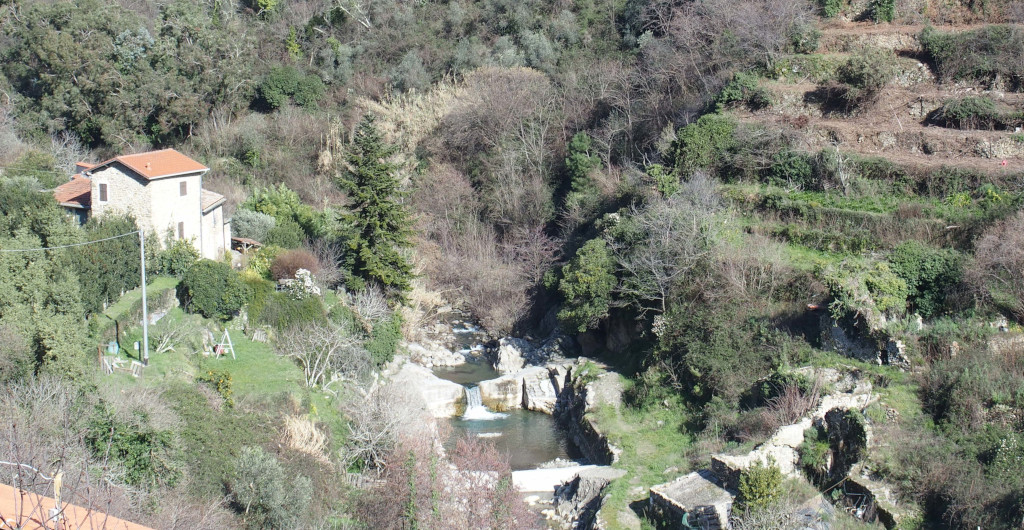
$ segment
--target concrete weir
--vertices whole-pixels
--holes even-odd
[[[582,472],[608,466],[582,465],[576,465],[570,467],[513,471],[512,476],[513,484],[523,493],[537,493],[542,492],[551,494],[557,486],[572,480]]]

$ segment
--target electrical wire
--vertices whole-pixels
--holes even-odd
[[[79,243],[50,247],[23,249],[4,249],[0,248],[0,252],[6,252],[10,253],[17,252],[28,252],[52,250],[75,247],[87,245],[111,240],[138,234],[141,232],[139,231],[134,231],[110,237],[97,240]]]

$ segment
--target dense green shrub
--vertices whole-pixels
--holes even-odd
[[[939,249],[928,246],[916,241],[909,241],[895,248],[889,258],[893,265],[894,272],[906,281],[908,288],[908,298],[911,308],[927,318],[938,315],[945,309],[945,300],[948,294],[958,286],[962,278],[962,256],[954,249]]]
[[[36,361],[28,340],[20,334],[14,326],[8,323],[0,323],[0,384],[9,385],[33,373],[36,368]]]
[[[160,267],[161,273],[181,278],[190,267],[200,259],[200,255],[195,246],[193,239],[177,239],[170,243],[167,249],[160,254]]]
[[[374,322],[368,338],[364,344],[365,349],[369,352],[374,363],[378,366],[382,366],[392,360],[402,336],[402,319],[398,312],[391,314],[389,318]]]
[[[758,461],[745,470],[741,472],[738,490],[737,503],[745,510],[757,510],[766,508],[779,500],[783,492],[782,488],[783,474],[772,459],[766,464]]]
[[[570,179],[571,191],[577,193],[596,193],[595,186],[590,174],[592,170],[600,169],[601,161],[592,148],[592,138],[585,132],[579,132],[574,135],[566,147],[568,152],[565,160],[566,170]]]
[[[785,365],[788,361],[789,345],[785,336],[760,319],[749,315],[749,309],[738,302],[728,301],[715,303],[673,304],[664,316],[664,327],[660,331],[656,356],[678,367],[675,377],[684,382],[689,394],[704,402],[714,396],[735,407],[744,392],[756,382],[769,375],[776,367]]]
[[[679,175],[660,164],[652,164],[646,167],[646,173],[654,182],[656,188],[663,197],[668,197],[676,193],[680,188],[680,179]]]
[[[818,427],[811,427],[804,432],[804,440],[798,448],[799,460],[799,465],[813,477],[822,477],[828,470],[828,455],[831,449],[827,434],[824,430]]]
[[[247,287],[249,295],[249,300],[246,307],[246,310],[249,322],[255,323],[260,321],[262,312],[265,307],[268,300],[275,291],[275,283],[253,273],[248,271],[240,274]]]
[[[69,252],[75,270],[82,280],[81,285],[82,301],[88,313],[100,311],[109,303],[115,302],[123,293],[140,285],[140,239],[135,234],[75,248]],[[94,241],[118,236],[138,230],[134,217],[126,216],[93,217],[83,228],[83,240]],[[147,250],[147,273],[152,274],[157,272],[160,266],[160,261],[156,259],[159,246],[155,240],[150,240]]]
[[[304,107],[314,107],[326,88],[320,78],[314,75],[306,75],[296,68],[291,66],[279,66],[271,69],[260,85],[259,92],[262,102],[271,110],[279,108],[291,99],[297,104]]]
[[[278,331],[282,331],[303,323],[326,321],[326,312],[320,297],[316,296],[309,296],[298,299],[285,292],[274,292],[268,296],[259,311],[257,322],[271,326]]]
[[[264,242],[267,245],[275,246],[286,249],[295,249],[301,246],[305,240],[306,235],[300,225],[290,218],[285,218],[275,223],[276,224],[270,230]]]
[[[275,218],[267,214],[254,211],[247,209],[241,208],[236,211],[232,217],[231,227],[234,236],[244,238],[248,238],[262,243],[266,242],[269,234],[276,224]]]
[[[795,187],[801,189],[819,189],[820,187],[815,181],[815,174],[813,160],[810,156],[786,149],[775,154],[772,160],[771,166],[767,169],[767,183],[784,187]]]
[[[834,18],[838,16],[843,4],[843,0],[818,0],[820,7],[821,5],[822,14],[827,18]]]
[[[1021,90],[1024,73],[1019,59],[1024,52],[1024,32],[1019,27],[1007,25],[992,25],[973,30],[944,33],[927,26],[919,36],[922,48],[942,80],[946,81],[967,80],[989,83],[1000,77],[1009,82],[1014,89]]]
[[[892,80],[895,72],[895,58],[892,51],[874,48],[853,54],[837,71],[837,80],[844,85],[841,96],[848,109],[854,108],[874,102],[880,93]]]
[[[991,130],[1005,127],[1004,116],[993,99],[987,96],[970,96],[961,98],[946,100],[941,107],[932,113],[929,117],[929,122],[945,127],[964,129],[987,129]]]
[[[276,246],[263,246],[254,251],[250,250],[244,257],[246,264],[245,273],[255,275],[265,279],[271,279],[270,268],[274,258],[284,250]]]
[[[56,162],[52,154],[35,150],[29,150],[18,158],[4,170],[4,177],[27,177],[38,181],[42,187],[50,189],[66,182],[67,177],[56,168]]]
[[[327,228],[325,213],[314,210],[310,205],[303,202],[297,193],[282,183],[275,187],[259,188],[240,206],[238,210],[249,210],[273,216],[277,225],[290,220],[299,225],[306,237],[313,238],[323,236]],[[295,228],[288,228],[286,232],[293,233]]]
[[[676,139],[673,143],[672,149],[674,164],[677,174],[684,176],[688,175],[699,169],[713,168],[722,160],[724,155],[734,143],[734,133],[737,127],[736,123],[732,118],[719,114],[706,114],[693,123],[679,129]]]
[[[200,314],[207,318],[227,320],[239,311],[248,299],[248,288],[237,273],[228,264],[207,260],[199,260],[184,275],[178,286],[178,296],[182,306],[191,312]]]
[[[719,93],[715,102],[722,108],[742,104],[753,110],[759,110],[772,106],[771,93],[766,89],[758,85],[759,77],[755,74],[747,72],[737,72]]]
[[[248,528],[276,529],[294,528],[306,517],[305,511],[312,498],[312,483],[307,477],[301,476],[294,477],[289,480],[277,458],[258,447],[247,447],[242,450],[235,463],[235,471],[228,484],[236,508],[242,515]]]
[[[907,282],[893,271],[892,267],[886,262],[867,262],[856,260],[846,260],[841,262],[820,265],[816,271],[816,275],[828,288],[833,299],[830,308],[834,318],[839,319],[849,314],[866,314],[876,318],[880,313],[903,314],[907,305],[907,299],[910,293]]]
[[[801,54],[809,54],[813,53],[817,50],[821,33],[814,22],[796,23],[791,29],[789,36],[794,52]],[[763,95],[770,96],[770,92],[765,91]],[[770,106],[770,97],[767,102]]]
[[[181,478],[180,464],[176,460],[177,447],[174,443],[174,435],[172,431],[158,429],[151,425],[147,414],[136,410],[126,420],[104,405],[97,405],[93,415],[89,422],[86,441],[95,456],[102,459],[107,456],[124,467],[125,474],[124,478],[127,483],[147,490],[161,485],[172,486]]]
[[[872,0],[869,7],[870,15],[873,20],[877,23],[886,22],[893,22],[896,15],[896,0]]]
[[[581,247],[574,258],[563,268],[562,277],[557,287],[564,300],[563,308],[558,312],[558,318],[567,329],[580,332],[596,327],[601,320],[607,317],[612,299],[612,292],[618,282],[614,274],[615,261],[604,239],[598,238],[589,241]]]

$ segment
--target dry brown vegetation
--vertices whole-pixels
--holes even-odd
[[[276,280],[295,278],[295,273],[300,269],[304,269],[316,275],[320,272],[320,261],[315,255],[308,251],[303,249],[286,250],[274,258],[270,268],[272,277]]]

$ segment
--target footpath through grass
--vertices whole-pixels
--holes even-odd
[[[625,469],[628,474],[610,485],[600,514],[609,529],[637,528],[639,520],[632,506],[636,503],[646,504],[650,486],[669,481],[689,471],[688,452],[694,441],[686,426],[690,418],[685,406],[676,400],[671,400],[666,407],[665,403],[651,404],[641,409],[624,406],[602,405],[590,414],[600,432],[605,433],[610,443],[622,450],[619,461],[614,467]],[[633,384],[630,379],[620,375],[625,387]]]

